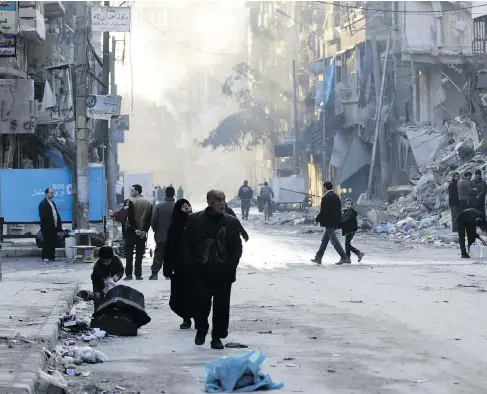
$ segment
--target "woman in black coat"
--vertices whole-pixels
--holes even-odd
[[[172,221],[168,231],[164,257],[163,273],[166,278],[171,279],[171,293],[169,305],[172,310],[179,316],[183,318],[183,322],[180,326],[181,329],[187,329],[191,328],[191,320],[192,314],[191,310],[193,302],[192,297],[192,289],[190,273],[183,263],[183,251],[182,238],[188,215],[192,210],[191,206],[188,200],[184,199],[180,199],[175,204],[172,216]]]

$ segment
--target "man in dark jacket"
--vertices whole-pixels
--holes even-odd
[[[105,294],[106,282],[110,278],[114,283],[120,280],[124,273],[124,267],[119,257],[115,255],[112,248],[108,246],[102,246],[99,251],[98,260],[94,263],[93,271],[91,278],[93,286],[94,302],[94,310],[96,310],[103,302]]]
[[[342,222],[341,202],[339,197],[333,191],[333,184],[328,181],[323,183],[324,193],[321,203],[321,208],[316,220],[316,224],[320,224],[325,229],[319,250],[317,252],[315,258],[311,260],[313,263],[321,264],[323,256],[330,241],[341,258],[337,264],[338,265],[351,263],[338,239],[336,232],[336,229],[341,228]]]
[[[135,264],[135,272],[136,280],[142,280],[142,262],[145,252],[145,247],[147,239],[147,234],[151,226],[152,210],[152,203],[142,196],[142,187],[137,184],[132,186],[131,193],[131,203],[128,208],[127,219],[128,224],[126,228],[126,261],[125,276],[124,280],[133,280],[133,258],[134,248],[136,253]]]
[[[472,173],[470,172],[465,172],[462,178],[458,181],[457,186],[459,198],[460,206],[460,210],[462,210],[473,207],[472,202],[475,196],[475,192],[472,187],[471,183]]]
[[[248,218],[251,202],[253,196],[253,192],[252,188],[248,186],[248,181],[246,180],[245,179],[243,184],[240,188],[238,194],[238,198],[239,198],[241,202],[242,220],[248,220]]]
[[[470,258],[465,245],[465,235],[467,235],[468,245],[468,250],[470,247],[478,238],[484,246],[487,243],[478,235],[476,231],[476,227],[482,228],[480,229],[485,232],[487,231],[487,223],[484,214],[477,210],[473,208],[468,208],[463,210],[458,214],[456,219],[457,221],[459,241],[461,252],[461,258]]]
[[[153,262],[151,269],[152,273],[148,280],[157,280],[159,271],[161,270],[163,263],[166,243],[168,231],[171,224],[172,214],[175,204],[175,191],[173,187],[170,186],[166,188],[164,201],[160,202],[156,207],[153,213],[152,218],[151,225],[154,232],[154,237],[156,245]]]
[[[215,349],[224,349],[221,339],[227,337],[229,321],[231,287],[236,278],[236,272],[242,253],[242,245],[240,237],[240,225],[237,219],[225,213],[225,195],[222,191],[213,190],[207,193],[208,207],[203,211],[189,215],[184,233],[185,259],[193,277],[196,302],[194,314],[195,325],[197,332],[195,339],[195,345],[203,345],[209,329],[208,319],[213,301],[213,325],[211,347]]]
[[[57,243],[57,233],[62,231],[62,221],[53,199],[54,194],[53,189],[49,188],[45,190],[45,197],[39,205],[39,213],[41,232],[43,237],[42,246],[42,259],[46,262],[55,260],[55,250]]]
[[[485,201],[487,189],[487,184],[482,178],[482,174],[481,170],[476,170],[474,179],[471,180],[471,184],[472,188],[475,192],[476,199],[475,200],[476,205],[471,207],[476,208],[481,212],[485,214]]]
[[[247,242],[249,240],[249,236],[248,234],[241,223],[239,222],[240,223],[241,231],[242,238]],[[237,217],[235,213],[231,207],[230,208],[226,202],[225,207],[225,213],[236,218]]]
[[[457,233],[457,226],[456,217],[460,211],[460,203],[458,191],[458,182],[460,179],[460,174],[457,172],[455,172],[450,183],[448,187],[449,197],[449,205],[452,218],[452,231]]]

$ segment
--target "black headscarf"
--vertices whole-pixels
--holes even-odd
[[[182,207],[185,203],[191,206],[191,205],[188,200],[184,199],[179,199],[175,204],[172,215],[172,219],[171,226],[175,228],[173,229],[177,232],[182,232],[186,223],[188,215],[189,214],[182,211]]]

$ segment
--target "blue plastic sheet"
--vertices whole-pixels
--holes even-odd
[[[247,353],[220,358],[212,362],[208,363],[205,367],[207,374],[205,386],[207,393],[239,393],[279,389],[283,387],[283,383],[277,382],[273,382],[270,376],[261,371],[262,364],[265,359],[264,353],[259,350],[254,350]]]

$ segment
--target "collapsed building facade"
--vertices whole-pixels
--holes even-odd
[[[472,56],[473,22],[470,2],[416,2],[342,2],[334,4],[319,4],[308,2],[262,2],[251,5],[257,25],[266,26],[287,17],[287,30],[297,38],[287,41],[288,52],[296,61],[298,92],[298,132],[291,131],[288,136],[298,135],[299,142],[296,146],[300,160],[300,171],[305,177],[310,195],[320,196],[323,173],[336,185],[342,196],[357,199],[365,193],[378,197],[383,201],[392,200],[411,191],[416,182],[444,151],[439,151],[471,137],[476,141],[476,128],[464,120],[469,111],[463,90],[466,81],[462,66]],[[293,113],[287,116],[287,129],[293,129]],[[275,42],[287,42],[277,37]]]

